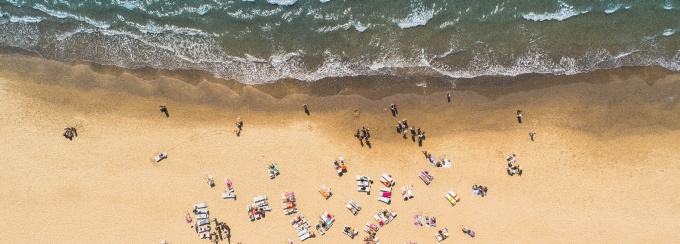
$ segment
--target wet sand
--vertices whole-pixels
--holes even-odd
[[[385,205],[377,201],[377,183],[371,195],[355,192],[355,175],[368,175],[377,180],[383,171],[392,175],[398,187],[412,184],[415,197],[406,202],[396,197],[388,207],[400,215],[377,233],[381,243],[433,243],[437,228],[413,227],[413,214],[436,216],[439,228],[447,227],[452,235],[446,242],[568,242],[667,243],[680,237],[679,189],[680,153],[676,148],[680,139],[680,75],[656,67],[607,70],[572,76],[530,75],[504,79],[489,77],[467,80],[432,77],[355,77],[310,83],[293,81],[251,86],[190,73],[146,70],[130,71],[81,63],[70,65],[14,54],[1,54],[0,59],[0,151],[4,155],[0,213],[6,218],[2,225],[8,243],[45,242],[70,243],[96,242],[125,243],[204,243],[183,219],[194,203],[208,202],[211,216],[231,226],[233,243],[280,243],[289,238],[299,241],[289,220],[278,206],[278,196],[285,191],[296,192],[300,212],[313,222],[326,210],[336,215],[336,222],[324,237],[320,235],[304,243],[330,243],[361,242],[364,232],[352,241],[341,232],[345,223],[360,229]],[[268,194],[273,210],[263,219],[250,223],[245,208],[256,195]],[[428,134],[422,147],[396,133],[397,120],[405,118]],[[422,149],[452,159],[452,169],[433,168],[426,162]],[[515,153],[525,174],[511,177],[506,174],[505,156]],[[361,147],[353,135],[362,125],[371,128],[373,148]],[[221,199],[225,176],[233,180],[238,199]],[[350,170],[339,178],[330,163],[343,155]],[[277,161],[282,175],[270,181],[264,166]],[[443,197],[448,190],[455,190],[463,200],[453,208]],[[421,169],[429,169],[436,178],[428,187],[417,176]],[[471,194],[472,184],[488,185],[489,195],[483,198]],[[364,207],[356,217],[343,206],[352,198]],[[70,141],[61,136],[65,126],[76,126],[79,136]],[[332,188],[334,195],[325,201],[317,191],[322,183]],[[244,119],[244,130],[239,138],[233,133],[235,118]],[[151,163],[152,155],[166,151],[170,157],[158,164]],[[215,177],[217,186],[210,189],[202,178],[206,171]],[[478,235],[473,240],[459,231],[465,225]],[[387,106],[397,102],[400,114],[393,118]],[[170,119],[157,110],[160,103],[168,106]],[[515,118],[517,108],[525,111],[522,125]],[[302,103],[309,104],[311,116],[303,114]],[[530,141],[528,132],[536,131],[536,141]],[[445,102],[448,91],[454,96],[451,103]]]

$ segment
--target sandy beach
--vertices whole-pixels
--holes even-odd
[[[657,67],[607,70],[572,76],[528,76],[488,83],[476,80],[451,80],[435,77],[425,83],[406,80],[401,87],[386,86],[379,80],[365,83],[361,76],[343,86],[334,81],[312,85],[289,83],[253,86],[196,77],[189,80],[159,72],[97,69],[85,64],[72,65],[15,54],[1,54],[0,64],[0,148],[3,170],[0,182],[3,240],[7,243],[162,243],[205,243],[183,218],[195,203],[207,202],[211,216],[231,227],[231,238],[220,243],[283,243],[290,238],[300,243],[287,215],[279,207],[278,196],[285,191],[295,191],[299,212],[314,223],[325,210],[335,214],[336,221],[329,231],[303,243],[362,243],[363,228],[382,207],[398,213],[397,219],[378,230],[379,243],[436,243],[435,231],[446,226],[451,235],[444,243],[671,243],[680,237],[680,176],[680,97],[680,75]],[[378,179],[383,172],[391,174],[398,188],[412,184],[414,198],[406,202],[395,196],[390,206],[377,201]],[[396,133],[397,120],[405,119],[428,133],[422,147]],[[254,196],[268,194],[273,210],[262,219],[251,222],[246,211]],[[452,159],[452,169],[430,167],[423,150]],[[371,195],[356,191],[355,175],[368,175],[376,181]],[[507,175],[505,157],[514,153],[525,171],[521,177]],[[372,148],[362,147],[353,135],[362,125],[371,129]],[[414,213],[437,217],[437,228],[413,225]],[[222,199],[223,177],[233,180],[237,199]],[[339,178],[331,162],[343,156],[349,171]],[[270,180],[264,167],[272,162],[279,164],[280,176]],[[354,241],[341,232],[345,223],[361,230]],[[364,207],[355,217],[344,206],[352,198]],[[436,177],[430,185],[425,185],[417,175],[425,168]],[[443,196],[451,189],[460,195],[461,201],[454,207]],[[64,126],[76,127],[79,135],[70,141],[62,136]],[[489,187],[487,197],[471,195],[475,183]],[[325,201],[317,190],[322,184],[331,188],[334,194]],[[237,116],[245,121],[240,137],[233,133]],[[206,171],[214,177],[217,185],[211,189],[203,179]],[[168,158],[156,164],[151,159],[160,152],[167,152]],[[388,108],[391,103],[399,104],[399,116],[393,117]],[[475,239],[459,231],[464,226],[476,231]],[[515,110],[524,110],[523,124],[516,123]],[[157,110],[160,104],[168,105],[169,119]],[[304,115],[301,104],[309,104],[310,116]],[[446,101],[447,91],[453,95],[452,103]],[[537,132],[533,143],[528,135],[531,131]]]

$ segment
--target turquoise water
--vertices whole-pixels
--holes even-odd
[[[265,0],[243,1],[195,0],[178,1],[140,0],[136,1],[36,0],[0,0],[0,46],[21,48],[39,53],[45,58],[67,62],[81,60],[129,68],[193,69],[209,71],[219,77],[254,84],[289,78],[312,81],[327,77],[366,75],[409,75],[416,73],[462,77],[474,77],[484,75],[512,76],[525,73],[575,74],[594,70],[627,66],[661,66],[671,70],[680,70],[680,32],[680,1],[491,1],[415,0],[406,1],[384,0]]]

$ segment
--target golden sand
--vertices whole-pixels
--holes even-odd
[[[599,82],[582,81],[513,92],[490,98],[471,91],[453,91],[453,103],[446,103],[446,91],[425,95],[395,95],[373,100],[356,95],[317,97],[300,94],[277,99],[248,85],[238,92],[206,81],[191,85],[171,80],[141,80],[128,74],[102,74],[79,65],[71,66],[31,58],[2,56],[5,68],[0,71],[0,150],[3,169],[0,183],[1,226],[4,243],[161,243],[205,243],[183,219],[195,203],[208,202],[211,217],[231,226],[231,243],[282,243],[289,238],[299,241],[287,215],[279,208],[279,197],[282,192],[295,191],[299,211],[312,223],[325,211],[335,214],[336,222],[324,236],[318,235],[304,243],[361,243],[363,231],[353,241],[341,232],[345,223],[360,230],[384,206],[398,213],[398,218],[377,232],[381,243],[435,243],[435,231],[446,226],[452,236],[444,242],[527,243],[669,243],[680,238],[680,149],[680,108],[678,101],[680,79],[677,74],[654,78],[602,76]],[[397,134],[394,127],[402,117],[428,133],[423,148]],[[268,194],[273,210],[264,218],[251,223],[245,209],[254,196]],[[390,206],[377,201],[379,175],[385,171],[396,180],[396,190]],[[452,169],[431,167],[423,156],[422,149],[452,159]],[[521,177],[507,175],[505,156],[515,153],[525,172]],[[355,175],[369,175],[375,182],[371,196],[356,191]],[[362,125],[371,128],[373,148],[361,147],[353,135]],[[414,227],[413,214],[437,216],[438,228]],[[233,180],[237,199],[221,199],[225,177]],[[341,155],[345,158],[349,171],[340,178],[331,165]],[[428,187],[417,177],[421,169],[428,169],[436,178]],[[398,188],[411,184],[415,198],[402,202]],[[76,126],[79,135],[70,142],[61,135],[63,127]],[[275,161],[282,173],[272,181],[264,167]],[[364,207],[355,217],[344,206],[351,198]],[[486,198],[471,195],[473,184],[489,186]],[[454,207],[443,196],[452,189],[462,197]],[[334,195],[325,201],[317,190],[322,184],[331,188]],[[244,119],[244,129],[239,138],[233,132],[236,117]],[[393,102],[399,103],[399,116],[394,119],[386,108]],[[207,171],[215,178],[216,186],[210,189],[203,178]],[[168,159],[153,164],[151,157],[165,150]],[[524,110],[524,123],[518,124],[514,115],[516,109]],[[464,225],[477,233],[473,239],[459,231]],[[169,119],[158,111],[158,104],[168,105]],[[301,104],[308,103],[312,116],[303,114]],[[528,132],[536,131],[536,142],[530,141]]]

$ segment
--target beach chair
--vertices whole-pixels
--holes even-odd
[[[200,240],[201,239],[206,239],[210,238],[210,232],[202,232],[204,233],[199,233]]]
[[[356,180],[359,181],[370,181],[370,177],[366,176],[356,176]]]
[[[263,201],[266,201],[268,199],[267,196],[268,195],[260,195],[262,196],[258,196],[254,198],[253,197],[253,202],[256,203]]]
[[[370,194],[370,185],[366,187],[358,186],[357,189],[358,192],[367,192],[365,193]]]
[[[380,191],[383,192],[391,192],[392,190],[392,188],[390,187],[380,186]]]
[[[161,152],[160,154],[154,157],[155,162],[157,163],[166,158],[167,158],[167,153],[165,152]]]
[[[378,199],[381,202],[388,204],[390,204],[391,200],[389,197],[385,197],[379,196]]]
[[[310,238],[311,237],[311,233],[308,231],[305,232],[307,233],[303,233],[305,234],[299,236],[299,237],[301,241],[305,241],[305,240]]]
[[[428,222],[428,226],[431,227],[436,227],[436,218],[434,217],[430,217]]]
[[[362,207],[357,203],[355,201],[351,200],[350,199],[349,204],[350,204],[356,208],[357,210],[361,210]]]
[[[360,211],[356,209],[353,205],[348,203],[346,206],[346,207],[352,214],[356,216],[359,212]]]
[[[209,219],[208,214],[196,214],[196,218],[199,220],[204,219],[208,219],[208,217]]]
[[[203,226],[198,228],[198,231],[199,233],[204,232],[212,230],[211,229],[210,225],[206,225],[208,226]]]
[[[201,220],[197,220],[197,222],[198,226],[202,226],[205,225],[210,224],[210,220],[208,219],[199,219]]]
[[[196,214],[208,214],[209,212],[207,208],[197,208],[196,210],[195,208],[193,212]]]
[[[194,209],[208,208],[206,207],[208,207],[207,202],[202,202],[204,203],[199,203],[194,205]]]
[[[236,198],[235,194],[233,189],[227,191],[223,191],[222,196],[223,199],[232,198]]]

